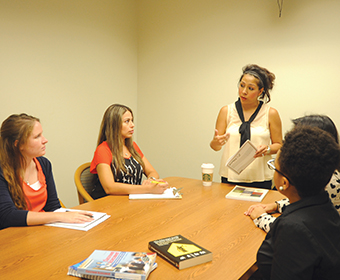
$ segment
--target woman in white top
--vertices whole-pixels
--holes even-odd
[[[282,129],[281,120],[277,110],[269,106],[270,98],[270,91],[273,87],[273,83],[275,79],[275,75],[264,68],[257,65],[252,64],[244,67],[238,86],[238,90],[239,98],[235,103],[222,107],[217,118],[216,124],[215,133],[210,145],[213,150],[218,151],[225,145],[221,161],[220,170],[220,175],[223,183],[229,183],[247,186],[267,188],[270,189],[272,184],[271,181],[273,175],[272,171],[268,170],[266,162],[270,159],[272,154],[276,154],[282,145]],[[229,158],[237,152],[244,142],[249,139],[257,148],[255,156],[255,160],[245,169],[239,175],[227,167],[226,163]]]

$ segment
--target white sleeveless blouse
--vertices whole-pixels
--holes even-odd
[[[228,159],[237,152],[240,147],[240,139],[239,128],[242,123],[238,115],[235,103],[228,105],[227,126],[226,132],[231,134],[224,148],[220,166],[220,176],[227,178],[230,182],[244,182],[248,183],[257,182],[261,182],[271,180],[273,176],[273,172],[267,166],[267,161],[271,159],[271,155],[266,155],[266,156],[257,158],[244,170],[239,175],[227,167],[225,165]],[[251,137],[250,141],[257,147],[260,145],[270,145],[271,143],[269,125],[269,112],[270,106],[263,104],[258,114],[251,124]]]

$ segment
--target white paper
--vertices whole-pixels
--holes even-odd
[[[177,189],[175,187],[171,187],[171,188],[166,189],[163,194],[131,194],[129,195],[129,199],[180,199],[183,197],[177,192],[174,196],[173,191]]]
[[[85,211],[91,213],[93,216],[93,220],[89,222],[83,223],[64,223],[60,222],[45,224],[46,226],[50,226],[66,228],[79,230],[86,231],[96,226],[104,221],[110,217],[111,216],[106,214],[106,213],[83,210],[81,210],[62,208],[58,208],[60,209],[55,210],[55,212],[59,212],[78,211]]]
[[[233,156],[229,158],[226,164],[226,166],[233,170],[235,172],[239,175],[243,170],[255,160],[254,156],[257,150],[257,149],[248,139],[241,147]]]

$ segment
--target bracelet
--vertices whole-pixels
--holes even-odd
[[[155,180],[153,181],[157,180],[157,179],[151,176],[152,177],[148,177],[148,179]]]
[[[269,155],[271,151],[271,148],[268,144],[268,147],[266,151],[266,154]]]

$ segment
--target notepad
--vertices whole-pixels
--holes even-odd
[[[106,213],[82,210],[91,213],[93,216],[93,220],[89,222],[81,223],[64,223],[60,222],[45,224],[47,226],[59,227],[71,229],[86,231],[96,226],[104,221],[110,217],[111,216],[106,214]],[[77,211],[81,210],[62,208],[58,209],[54,211],[57,212]]]
[[[171,187],[171,188],[166,189],[163,194],[131,194],[129,195],[129,199],[168,199],[181,199],[182,197],[182,195],[177,192],[175,195],[174,192],[176,189],[175,187]]]

